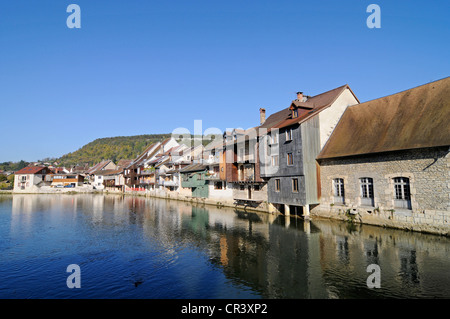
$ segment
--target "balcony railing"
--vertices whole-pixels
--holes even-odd
[[[164,186],[176,186],[180,185],[178,183],[178,181],[164,181]]]
[[[210,180],[220,180],[220,176],[219,172],[216,172],[212,174],[207,174],[205,175],[205,179]]]
[[[142,170],[140,174],[143,175],[150,175],[155,174],[155,170]]]

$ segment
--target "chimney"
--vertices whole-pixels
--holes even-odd
[[[260,108],[260,125],[261,125],[265,122],[266,118],[266,113],[265,115],[266,110],[264,108]]]
[[[303,92],[297,92],[297,100],[301,102],[303,102]]]

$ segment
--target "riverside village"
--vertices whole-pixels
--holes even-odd
[[[323,93],[311,97],[306,90],[282,102],[286,106],[273,114],[266,114],[265,106],[255,106],[255,126],[247,129],[227,129],[220,134],[198,138],[175,133],[170,138],[148,145],[140,155],[132,159],[121,159],[116,162],[106,159],[91,167],[83,166],[61,167],[55,163],[34,163],[17,171],[0,173],[14,175],[12,193],[17,194],[58,194],[97,193],[153,197],[189,202],[195,205],[238,208],[244,211],[263,212],[272,215],[296,216],[306,221],[316,218],[337,219],[359,224],[368,224],[450,236],[450,77],[443,79],[362,103],[358,99],[357,94],[347,85],[334,88],[324,88]]]

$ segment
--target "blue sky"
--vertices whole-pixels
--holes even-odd
[[[394,1],[332,0],[311,1],[287,0],[248,0],[244,1],[186,0],[151,1],[147,0],[70,0],[10,1],[0,2],[0,115],[1,120],[0,161],[37,160],[46,157],[58,157],[98,138],[172,132],[175,128],[184,127],[193,132],[194,120],[203,120],[203,129],[216,127],[222,130],[235,127],[247,128],[259,124],[259,107],[265,107],[268,115],[288,106],[298,90],[313,96],[348,83],[361,102],[387,95],[449,76],[450,1]],[[81,29],[68,29],[66,7],[73,2],[81,7]],[[381,29],[368,29],[366,7],[373,2],[381,7]]]

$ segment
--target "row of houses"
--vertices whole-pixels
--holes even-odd
[[[225,132],[206,145],[197,140],[192,143],[182,143],[173,137],[148,146],[136,159],[115,165],[106,161],[87,170],[91,187],[112,191],[139,192],[168,197],[201,199],[208,202],[309,217],[311,213],[334,215],[340,214],[349,215],[392,213],[405,217],[405,221],[414,214],[431,214],[443,224],[450,222],[447,218],[450,210],[450,161],[449,157],[450,135],[450,78],[443,79],[385,97],[361,103],[347,84],[314,96],[298,92],[296,98],[279,111],[266,117],[265,108],[259,108],[259,124],[246,130],[236,129]]]

